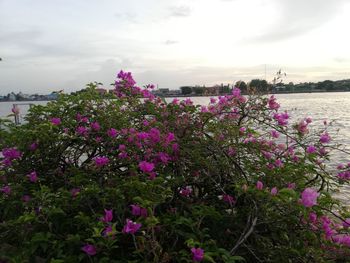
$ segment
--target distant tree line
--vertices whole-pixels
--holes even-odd
[[[331,80],[327,80],[319,82],[308,82],[296,84],[289,82],[288,84],[280,82],[275,84],[269,83],[265,80],[259,79],[254,79],[248,82],[246,82],[241,80],[236,82],[234,85],[216,85],[211,87],[201,86],[184,86],[180,87],[181,93],[183,95],[222,95],[230,93],[233,87],[239,88],[243,94],[254,93],[287,93],[310,92],[325,92],[346,91],[350,91],[350,79],[333,81]]]

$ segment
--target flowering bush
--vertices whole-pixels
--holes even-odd
[[[331,175],[327,167],[330,150],[334,148],[325,124],[324,129],[312,132],[310,118],[306,118],[295,124],[291,123],[288,113],[279,111],[280,106],[274,97],[251,96],[243,97],[238,89],[234,89],[231,95],[211,99],[209,105],[195,106],[190,99],[167,103],[152,95],[150,86],[138,88],[130,73],[120,72],[115,85],[115,97],[108,99],[99,97],[92,84],[85,92],[75,95],[62,95],[58,101],[32,107],[26,118],[27,123],[19,126],[0,121],[0,212],[0,260],[8,262],[329,262],[345,259],[349,254],[350,241],[348,211],[330,195],[336,187],[350,178],[349,166],[339,165],[338,176]]]

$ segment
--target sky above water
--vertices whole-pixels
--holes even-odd
[[[209,85],[261,78],[271,81],[276,71],[281,68],[287,75],[285,82],[292,82],[316,81],[328,79],[334,80],[350,78],[350,0],[126,0],[0,0],[0,92],[0,96],[12,91],[27,93],[45,93],[63,89],[67,92],[82,89],[87,82],[98,81],[104,83],[106,88],[114,81],[116,73],[121,69],[132,72],[139,85],[153,83],[162,88],[174,89],[184,85]]]

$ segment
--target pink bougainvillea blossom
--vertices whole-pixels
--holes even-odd
[[[279,190],[275,187],[274,186],[271,190],[271,195],[273,196],[277,195],[278,191]]]
[[[96,255],[97,251],[96,253],[96,249],[95,246],[90,244],[85,244],[87,245],[84,245],[81,249],[83,252],[90,256],[92,256]]]
[[[185,197],[189,197],[191,195],[192,191],[191,187],[187,186],[185,187],[180,189],[179,193],[181,193],[179,194]]]
[[[257,181],[256,186],[256,187],[258,190],[262,190],[264,186],[262,182],[261,181]]]
[[[224,194],[222,197],[222,200],[232,206],[233,205],[235,204],[236,200],[234,197],[228,194]]]
[[[322,134],[321,134],[320,138],[320,142],[324,144],[327,143],[329,143],[331,140],[331,138],[327,132]]]
[[[71,195],[73,199],[77,197],[80,192],[80,189],[78,188],[74,188],[70,190]]]
[[[138,205],[131,205],[132,212],[131,210],[132,215],[137,216],[147,217],[148,215],[147,209],[145,208],[143,208]]]
[[[102,167],[108,164],[109,162],[109,158],[104,156],[100,156],[102,157],[96,157],[94,158],[95,164],[98,167]]]
[[[84,136],[87,135],[88,131],[89,130],[85,127],[83,126],[79,126],[76,128],[76,132],[80,135]]]
[[[123,228],[122,232],[125,233],[135,234],[141,227],[142,225],[141,223],[137,223],[132,221],[133,220],[127,219],[126,218],[126,223]]]
[[[306,207],[311,207],[317,204],[317,198],[319,197],[319,193],[315,190],[311,188],[305,188],[301,195],[301,203]]]
[[[94,122],[92,122],[91,125],[91,129],[95,131],[99,131],[101,129],[100,124],[96,121]]]
[[[29,174],[27,176],[31,182],[35,183],[36,181],[37,183],[38,177],[36,171],[34,171]]]
[[[112,138],[115,138],[116,137],[118,133],[116,129],[112,128],[111,128],[107,131],[107,135]]]
[[[279,138],[280,135],[279,132],[275,131],[277,130],[272,130],[271,133],[270,133],[273,138]]]
[[[30,152],[31,151],[35,151],[38,147],[38,143],[37,142],[33,142],[29,147]]]
[[[12,190],[10,186],[6,185],[8,186],[2,186],[4,187],[0,188],[0,192],[2,192],[7,195],[10,195],[11,194],[11,190]]]
[[[316,152],[317,150],[318,149],[314,146],[312,145],[308,145],[310,146],[307,146],[306,151],[308,154],[312,154]]]
[[[152,163],[145,161],[141,161],[138,166],[141,171],[145,173],[149,173],[153,171],[155,167],[156,166]]]
[[[276,98],[272,95],[268,100],[268,103],[269,109],[274,110],[280,109],[279,108],[280,106],[281,105],[276,102]]]
[[[201,248],[192,248],[191,250],[192,254],[192,258],[194,262],[201,262],[204,258],[204,250]]]
[[[21,157],[22,153],[20,151],[15,148],[4,148],[2,151],[2,155],[7,159],[12,160],[19,159]]]
[[[54,117],[50,119],[50,122],[55,126],[59,126],[61,123],[61,119],[56,117]]]
[[[102,222],[107,223],[112,221],[113,219],[113,212],[112,208],[111,210],[104,209],[105,214],[104,215],[101,219]]]

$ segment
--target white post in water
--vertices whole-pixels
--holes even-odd
[[[12,111],[14,115],[15,123],[17,125],[21,124],[21,120],[23,117],[23,115],[20,115],[20,109],[19,105],[28,105],[30,109],[34,104],[32,103],[15,103],[17,104],[13,104],[13,106],[11,110]],[[26,113],[26,110],[25,111]]]
[[[20,124],[19,114],[20,112],[19,108],[17,104],[13,104],[12,110],[11,110],[14,114],[15,123],[16,125]]]

